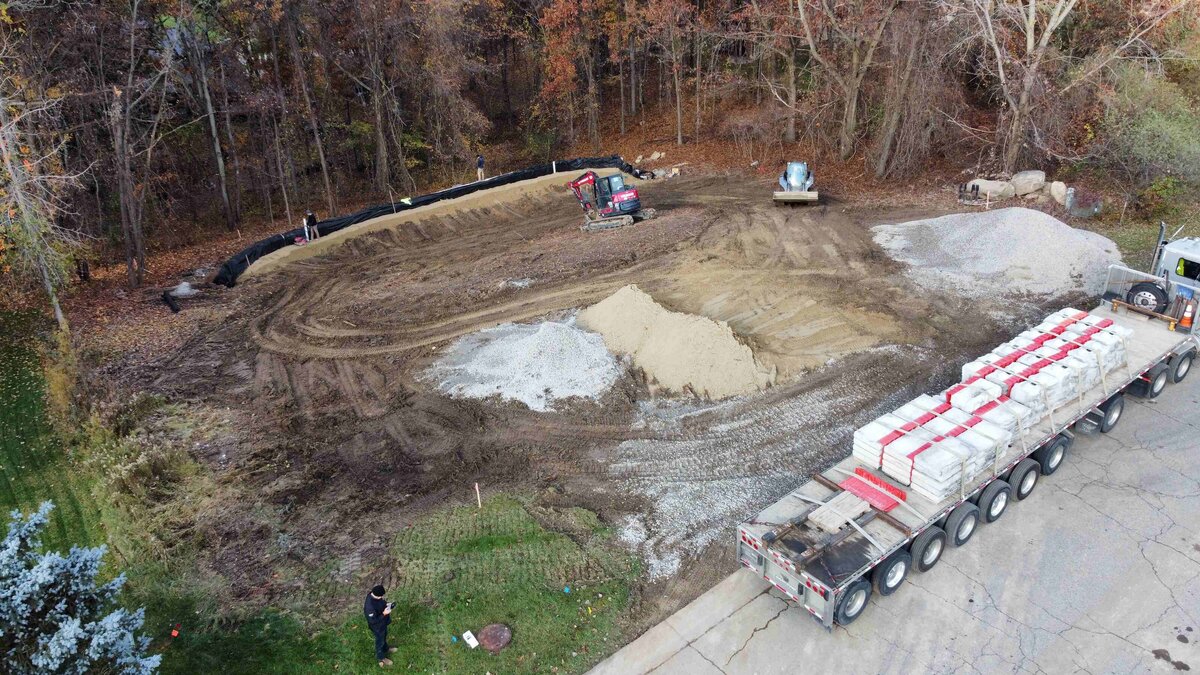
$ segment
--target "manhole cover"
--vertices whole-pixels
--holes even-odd
[[[490,624],[479,631],[477,637],[481,645],[490,652],[495,654],[508,646],[512,638],[512,633],[510,628],[503,624]]]

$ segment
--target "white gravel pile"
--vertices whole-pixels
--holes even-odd
[[[602,336],[577,328],[572,319],[565,322],[548,321],[536,324],[505,324],[462,337],[449,346],[438,361],[427,370],[426,379],[436,382],[440,390],[454,397],[482,399],[497,396],[505,400],[519,401],[534,411],[550,411],[556,401],[576,397],[597,399],[613,385],[622,370],[615,357],[607,351]]]
[[[1093,294],[1102,293],[1108,264],[1121,262],[1117,246],[1110,240],[1098,234],[1074,228],[1041,211],[1017,207],[950,215],[929,219],[873,227],[875,239],[892,258],[910,265],[909,277],[926,288],[956,291],[974,297],[998,294],[1055,296],[1081,290]]]

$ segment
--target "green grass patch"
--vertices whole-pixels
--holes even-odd
[[[42,364],[44,343],[38,338],[47,328],[36,313],[0,312],[0,334],[6,337],[0,345],[0,507],[6,515],[16,508],[26,513],[33,510],[44,500],[51,500],[56,504],[43,540],[49,549],[66,549],[73,545],[94,545],[105,542],[98,507],[92,493],[93,479],[74,461],[68,448],[56,434],[46,415],[46,386]]]
[[[390,550],[395,562],[387,598],[397,603],[389,636],[397,672],[510,673],[583,672],[620,645],[618,621],[628,606],[631,583],[638,573],[635,560],[616,548],[594,514],[583,509],[541,509],[519,498],[492,497],[481,510],[473,506],[443,509],[416,522],[399,536]],[[307,626],[291,616],[269,610],[239,624],[185,632],[172,640],[160,629],[157,642],[165,655],[163,672],[290,673],[377,672],[371,637],[357,601],[334,625]],[[509,625],[513,632],[512,645],[495,657],[481,648],[471,650],[460,635],[496,622]],[[158,602],[151,613],[165,622],[169,611],[183,618],[195,615],[194,605],[182,601],[170,609]]]

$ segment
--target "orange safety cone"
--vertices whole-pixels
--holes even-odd
[[[1180,322],[1180,326],[1184,328],[1192,328],[1194,319],[1194,312],[1196,304],[1196,300],[1190,300],[1186,303],[1183,316]]]

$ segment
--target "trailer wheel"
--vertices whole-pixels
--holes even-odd
[[[1139,378],[1129,387],[1128,392],[1141,398],[1153,399],[1158,397],[1166,387],[1169,375],[1169,367],[1165,364],[1159,364],[1149,370],[1145,375],[1145,380]]]
[[[1189,351],[1185,353],[1177,355],[1171,358],[1168,365],[1171,375],[1171,379],[1172,383],[1178,383],[1182,381],[1190,371],[1196,352],[1194,351]]]
[[[1100,433],[1107,433],[1115,427],[1121,418],[1124,410],[1124,398],[1122,394],[1117,394],[1101,406],[1103,417],[1099,427]]]
[[[1031,456],[1040,466],[1042,475],[1052,475],[1061,465],[1069,445],[1069,440],[1061,435],[1034,452]]]
[[[1166,292],[1154,282],[1142,282],[1133,285],[1128,292],[1126,298],[1127,302],[1141,309],[1160,313],[1166,308],[1168,301]]]
[[[882,596],[886,596],[896,591],[906,578],[912,563],[912,556],[908,551],[900,550],[876,567],[872,574],[872,580],[875,590]]]
[[[835,613],[835,621],[842,626],[848,625],[862,615],[866,608],[872,592],[871,584],[864,579],[858,579],[847,590],[839,603]]]
[[[946,521],[946,530],[950,536],[951,543],[956,547],[962,546],[971,538],[978,526],[980,513],[979,507],[969,502],[963,502],[951,512]]]
[[[989,523],[994,522],[1000,518],[1006,510],[1009,503],[1012,490],[1009,484],[1003,480],[997,479],[988,485],[981,494],[978,504],[982,512],[984,522]]]
[[[1035,488],[1040,470],[1040,466],[1036,460],[1027,458],[1017,464],[1008,477],[1008,481],[1013,488],[1013,497],[1018,501],[1023,500],[1029,496]]]
[[[941,527],[931,526],[919,534],[910,546],[911,558],[916,569],[923,573],[928,571],[936,565],[944,551],[947,537],[946,533]]]

